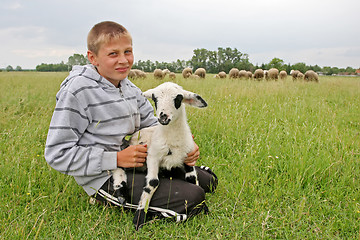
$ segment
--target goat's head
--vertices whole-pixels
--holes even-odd
[[[183,103],[196,107],[202,108],[207,106],[206,101],[199,95],[189,91],[184,90],[181,86],[171,82],[166,82],[153,89],[149,89],[143,93],[145,97],[153,100],[155,104],[156,114],[161,125],[168,125],[172,121],[178,119],[180,115],[184,114],[184,107],[182,107]]]

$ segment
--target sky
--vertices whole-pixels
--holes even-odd
[[[107,0],[103,1],[93,0],[82,1],[78,0],[0,0],[0,68],[6,68],[9,64],[14,68],[19,65],[22,69],[33,69],[41,63],[54,63],[67,62],[69,57],[76,53],[86,55],[86,41],[87,35],[92,26],[101,21],[115,21],[125,26],[132,35],[135,60],[169,62],[179,60],[190,60],[194,49],[201,48],[214,51],[220,47],[224,48],[229,47],[249,55],[250,62],[254,64],[268,63],[275,57],[291,64],[302,62],[311,65],[360,68],[360,0],[253,0],[249,1],[229,0],[116,0]]]

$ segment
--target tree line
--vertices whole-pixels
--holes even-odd
[[[308,70],[313,70],[316,72],[321,72],[326,75],[330,75],[342,73],[355,74],[355,69],[351,67],[343,68],[331,67],[329,66],[321,67],[317,65],[311,66],[304,63],[286,64],[282,59],[274,58],[268,63],[259,65],[255,65],[250,62],[248,54],[240,52],[237,48],[223,48],[219,47],[217,50],[213,51],[202,48],[193,50],[193,57],[189,60],[178,60],[170,62],[146,61],[140,60],[134,63],[133,68],[148,72],[152,72],[156,69],[168,69],[172,72],[181,73],[185,67],[189,67],[195,70],[200,67],[205,68],[208,73],[218,73],[221,71],[229,72],[231,68],[236,68],[253,72],[259,68],[266,70],[272,68],[276,68],[280,70],[285,70],[288,74],[293,68],[304,73]],[[69,57],[67,63],[62,62],[57,64],[49,64],[43,63],[36,66],[36,71],[47,72],[70,71],[74,65],[84,65],[89,63],[88,59],[83,54],[75,54]],[[21,67],[17,66],[14,70],[10,65],[4,70],[9,71],[22,71]]]
[[[304,63],[286,64],[282,59],[274,58],[268,63],[259,65],[255,65],[250,62],[248,54],[240,52],[237,48],[220,48],[216,51],[212,51],[202,48],[193,50],[193,55],[191,59],[187,61],[179,59],[170,63],[166,62],[159,62],[157,61],[153,62],[149,60],[145,61],[140,60],[134,64],[133,68],[142,70],[146,72],[152,72],[156,69],[168,69],[172,72],[181,73],[185,67],[189,67],[195,70],[200,67],[205,68],[208,73],[218,73],[221,71],[228,73],[231,68],[237,68],[240,70],[245,70],[253,72],[257,69],[260,68],[264,70],[268,70],[271,68],[277,68],[279,71],[284,70],[289,74],[291,70],[298,70],[304,73],[308,70],[312,70],[316,72],[320,72],[326,75],[330,75],[344,73],[355,74],[356,69],[349,67],[345,68],[331,67],[329,66],[321,67],[317,65],[307,65]]]
[[[85,65],[89,63],[88,59],[83,55],[81,54],[74,54],[74,55],[69,57],[68,60],[69,61],[65,64],[63,61],[59,64],[47,64],[43,63],[39,65],[36,66],[36,71],[45,72],[51,72],[66,71],[70,71],[74,65]]]

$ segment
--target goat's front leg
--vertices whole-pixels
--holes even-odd
[[[159,164],[157,159],[151,158],[151,156],[148,156],[147,161],[148,172],[145,179],[145,185],[136,211],[135,214],[133,221],[136,230],[137,230],[145,223],[147,210],[150,204],[151,199],[159,184],[158,174],[159,168]]]
[[[126,201],[126,197],[128,196],[127,187],[127,179],[125,171],[123,168],[118,168],[114,170],[113,171],[113,187],[115,191],[115,194],[118,199],[118,200],[121,205],[125,205]]]
[[[186,174],[185,172],[185,179],[186,181],[194,184],[199,185],[197,173],[195,169],[195,167],[186,165],[185,163],[184,165]]]

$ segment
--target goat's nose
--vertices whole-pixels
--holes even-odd
[[[167,114],[165,114],[162,112],[160,112],[159,121],[162,125],[167,125],[170,121],[170,119],[169,119]]]

